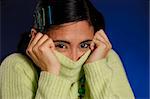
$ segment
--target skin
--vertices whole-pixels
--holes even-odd
[[[50,73],[52,73],[56,75],[59,75],[60,67],[61,66],[54,53],[55,49],[56,50],[60,52],[74,61],[77,61],[84,53],[90,49],[92,52],[88,59],[87,59],[85,63],[91,63],[95,61],[100,60],[106,57],[109,51],[112,47],[112,46],[108,38],[104,32],[105,31],[101,30],[97,31],[94,35],[94,31],[92,26],[86,21],[81,21],[77,22],[72,22],[63,24],[60,28],[49,31],[47,34],[37,33],[38,32],[34,29],[31,30],[31,34],[32,36],[27,48],[26,52],[28,56],[32,59],[35,64],[40,67],[42,71],[46,71]]]

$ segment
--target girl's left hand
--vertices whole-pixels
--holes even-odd
[[[92,42],[90,46],[90,48],[92,51],[91,55],[89,57],[86,62],[86,63],[90,63],[95,61],[100,60],[106,57],[108,53],[112,47],[112,46],[108,38],[103,30],[102,29],[96,32]]]

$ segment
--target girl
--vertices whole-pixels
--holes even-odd
[[[31,37],[29,42],[21,44],[20,53],[15,53],[7,57],[2,63],[0,69],[0,98],[3,99],[135,99],[131,89],[121,62],[117,54],[112,50],[112,46],[109,40],[104,31],[104,21],[102,16],[93,6],[88,0],[42,0],[38,2],[35,12],[33,28],[31,30],[30,37]]]

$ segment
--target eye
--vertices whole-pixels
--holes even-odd
[[[90,46],[90,44],[88,43],[81,43],[80,46],[80,48],[89,48]]]
[[[64,44],[56,44],[55,47],[58,48],[63,49],[67,49],[67,46]]]

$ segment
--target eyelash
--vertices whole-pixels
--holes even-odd
[[[66,49],[69,48],[64,44],[56,44],[55,47],[62,49]],[[80,43],[80,48],[84,48],[85,49],[90,47],[90,44],[86,43],[82,43],[81,45]],[[66,48],[64,48],[64,47],[65,47]]]
[[[58,48],[65,49],[63,48],[64,46],[66,50],[67,48],[68,47],[64,44],[57,44],[54,46]]]
[[[90,46],[90,44],[84,43],[82,43],[81,45],[80,43],[80,48],[89,48]],[[84,44],[84,46],[84,47],[81,46]],[[86,44],[88,46],[85,47]]]

